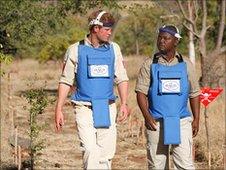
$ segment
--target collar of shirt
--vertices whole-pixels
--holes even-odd
[[[92,47],[94,47],[92,43],[88,38],[89,34],[87,35],[86,35],[84,39],[85,45]],[[110,44],[109,42],[107,42],[100,44],[99,48],[100,47],[103,47],[108,48]]]
[[[169,65],[173,65],[178,63],[178,58],[176,57],[179,57],[179,53],[177,52],[176,52],[174,57],[169,61],[168,62],[164,56],[160,56],[158,62],[162,64]]]

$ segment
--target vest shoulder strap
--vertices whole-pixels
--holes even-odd
[[[162,53],[155,53],[153,59],[152,63],[154,64],[158,63],[159,55]],[[179,55],[176,55],[176,59],[177,58],[179,63],[183,62],[183,58],[181,54],[179,52]]]
[[[84,45],[85,43],[84,39],[79,41],[79,45]]]
[[[181,54],[179,52],[179,57],[177,54],[176,56],[178,60],[179,63],[183,62],[183,58]]]
[[[153,59],[152,63],[155,64],[159,63],[158,62],[159,56],[158,58],[159,53],[155,53]]]

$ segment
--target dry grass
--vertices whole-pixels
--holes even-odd
[[[10,84],[11,94],[11,99],[8,99],[8,86],[7,75],[1,78],[1,155],[2,163],[9,167],[9,166],[13,166],[13,149],[9,144],[8,140],[11,135],[13,135],[13,129],[12,125],[14,119],[14,125],[18,126],[19,137],[28,138],[27,132],[28,126],[28,118],[29,114],[25,107],[29,106],[21,94],[30,88],[27,84],[29,84],[33,81],[36,83],[32,86],[35,88],[42,87],[46,84],[45,88],[52,100],[56,99],[56,92],[59,76],[61,71],[59,63],[51,62],[47,64],[40,64],[36,61],[30,60],[24,60],[15,62],[9,66],[3,66],[6,72],[12,71]],[[113,169],[146,169],[146,160],[145,139],[143,133],[144,127],[142,122],[143,120],[141,113],[137,105],[134,91],[136,78],[140,67],[145,57],[139,56],[130,56],[125,57],[126,65],[130,79],[129,101],[128,102],[131,108],[131,117],[123,124],[118,124],[118,139],[116,156],[113,161]],[[45,139],[46,148],[44,149],[39,157],[38,169],[55,169],[59,166],[59,169],[81,169],[82,167],[81,152],[79,146],[79,142],[74,122],[74,114],[70,105],[64,106],[66,123],[63,132],[59,134],[56,134],[54,128],[54,107],[55,103],[50,103],[43,114],[39,116],[40,123],[47,123],[47,127],[41,132],[41,138]],[[208,111],[210,126],[210,137],[213,168],[223,168],[223,157],[224,151],[222,148],[225,138],[225,113],[225,96],[221,95],[216,101],[210,104]],[[203,107],[202,106],[200,130],[198,137],[195,138],[196,154],[196,166],[199,168],[207,168],[207,156],[206,139],[204,123]],[[15,113],[14,117],[12,117],[13,110]],[[197,64],[197,68],[199,69],[199,64]],[[26,159],[27,157],[22,158]]]

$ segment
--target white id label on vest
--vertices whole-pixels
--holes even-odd
[[[178,79],[163,79],[161,80],[162,84],[162,92],[165,93],[180,93],[180,80]]]
[[[91,77],[109,77],[108,65],[90,65],[90,73]]]

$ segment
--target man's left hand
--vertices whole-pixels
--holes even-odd
[[[199,128],[199,120],[198,119],[194,119],[192,123],[192,129],[193,137],[194,137],[198,134]]]

